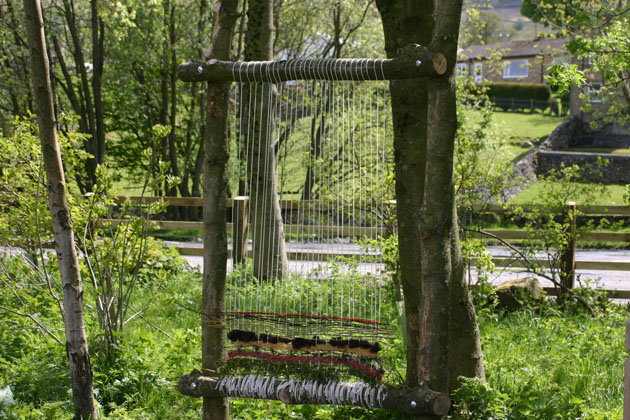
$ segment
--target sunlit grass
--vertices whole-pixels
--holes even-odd
[[[621,184],[607,184],[605,191],[596,194],[594,201],[586,201],[586,199],[582,197],[576,197],[576,203],[583,205],[625,205],[623,197],[625,190],[625,185]],[[525,189],[518,193],[509,203],[512,204],[528,204],[536,201],[536,198],[539,197],[545,186],[549,181],[537,181],[530,185]],[[592,185],[588,183],[582,183],[586,185]],[[596,184],[592,184],[594,189]]]

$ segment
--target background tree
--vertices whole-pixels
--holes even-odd
[[[567,47],[568,52],[577,60],[578,64],[567,64],[553,66],[548,80],[551,84],[559,87],[561,92],[573,85],[581,89],[581,95],[583,110],[593,114],[594,119],[591,124],[593,128],[611,123],[615,121],[622,126],[630,125],[630,40],[627,35],[627,29],[630,25],[630,5],[626,0],[616,1],[603,0],[590,2],[584,1],[536,0],[523,3],[524,13],[554,28],[558,34],[572,38]],[[593,107],[593,103],[601,102],[603,106]]]
[[[283,222],[279,204],[274,145],[274,121],[277,117],[272,105],[274,96],[278,94],[274,85],[270,83],[263,83],[260,92],[256,97],[259,102],[258,107],[262,112],[246,117],[254,120],[245,125],[252,131],[247,136],[252,138],[250,160],[247,164],[249,177],[251,202],[250,207],[251,222],[253,229],[253,274],[259,278],[282,278],[288,274],[288,262],[285,247]],[[264,61],[273,59],[273,0],[249,0],[247,14],[247,30],[244,54],[245,61]],[[242,97],[251,97],[247,93]]]
[[[489,10],[471,7],[466,9],[463,14],[460,30],[460,47],[464,48],[470,45],[488,45],[509,40],[515,36],[517,32],[513,26],[509,24],[503,23],[500,15]]]
[[[0,6],[0,90],[2,94],[0,98],[0,130],[8,136],[12,131],[12,116],[27,116],[27,111],[31,110],[32,98],[30,86],[30,72],[27,53],[26,36],[24,29],[23,15],[20,3],[15,4],[13,0],[6,0]]]

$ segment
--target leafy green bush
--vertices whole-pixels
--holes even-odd
[[[547,101],[550,97],[550,90],[546,84],[538,83],[503,82],[489,82],[482,85],[488,89],[487,92],[488,97],[505,98],[512,98],[526,100],[532,99],[540,101]]]

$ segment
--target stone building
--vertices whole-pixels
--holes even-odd
[[[548,74],[547,70],[551,65],[569,61],[570,58],[565,48],[567,42],[565,38],[552,39],[548,38],[526,41],[510,41],[492,45],[473,45],[459,50],[457,66],[458,75],[472,74],[476,83],[484,80],[492,82],[508,82],[545,83],[544,76]]]

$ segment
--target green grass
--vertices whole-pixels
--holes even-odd
[[[563,151],[575,152],[598,153],[605,153],[623,155],[630,155],[630,148],[579,148],[571,148],[563,149]]]
[[[620,418],[623,395],[623,361],[626,355],[623,346],[623,327],[628,311],[619,307],[595,317],[569,312],[562,313],[551,307],[540,310],[522,310],[502,317],[491,311],[481,313],[480,322],[488,383],[495,390],[507,395],[506,404],[510,413],[509,419],[568,419],[583,418],[606,419]]]
[[[500,112],[494,112],[493,121],[497,126],[505,143],[505,153],[504,158],[509,160],[514,163],[518,161],[538,145],[542,141],[562,122],[564,121],[565,117],[558,117],[537,113],[530,114],[526,113],[518,113]],[[523,147],[523,142],[531,142],[533,146],[527,147]]]
[[[548,420],[584,418],[603,419],[619,418],[623,395],[623,363],[627,354],[623,346],[624,325],[629,313],[626,307],[611,305],[598,310],[596,316],[589,316],[574,308],[562,312],[552,304],[545,304],[539,309],[523,309],[506,315],[487,306],[478,309],[487,379],[485,390],[478,385],[462,389],[458,394],[466,397],[467,402],[491,396],[482,403],[497,413],[494,418],[498,420],[540,419]],[[116,363],[108,362],[103,355],[97,322],[91,309],[86,310],[89,341],[102,419],[200,419],[201,400],[179,395],[176,384],[179,376],[200,366],[200,325],[198,312],[201,293],[201,275],[196,271],[178,269],[162,286],[147,284],[137,289],[132,305],[136,308],[147,308],[142,319],[137,317],[126,325],[125,336]],[[71,419],[72,414],[67,363],[63,347],[41,334],[25,319],[0,311],[0,388],[11,386],[17,404],[7,409],[0,407],[0,419],[4,410],[10,419],[13,412],[22,419]],[[335,419],[358,418],[365,419],[406,418],[383,411],[324,406],[294,406],[273,402],[232,399],[231,404],[233,419]],[[32,303],[38,306],[39,318],[63,336],[62,325],[53,302],[40,299]],[[393,349],[384,355],[398,372],[404,372],[404,350],[400,338],[392,341]],[[467,417],[458,411],[451,420],[488,419],[480,415]],[[93,304],[92,288],[85,284],[86,303]],[[0,295],[1,305],[15,304],[9,294]],[[161,332],[149,324],[160,326]],[[3,267],[13,269],[6,262]]]
[[[547,137],[558,125],[564,121],[566,117],[558,117],[536,112],[532,114],[526,113],[518,113],[494,111],[492,121],[494,126],[493,130],[505,146],[502,151],[502,156],[497,157],[505,161],[516,162],[519,160]],[[474,111],[466,111],[464,117],[469,118],[474,122],[478,117],[478,112]],[[534,145],[527,147],[523,147],[523,143],[527,141]]]
[[[493,121],[498,124],[503,126],[506,136],[515,139],[532,139],[541,138],[547,136],[561,123],[567,118],[565,117],[559,117],[538,113],[528,114],[530,113],[520,113],[502,112],[496,111],[494,115]]]
[[[621,184],[611,184],[606,186],[606,191],[602,193],[597,194],[594,201],[586,202],[582,197],[575,197],[575,201],[579,204],[586,205],[625,205],[623,197],[625,190],[625,185]],[[508,204],[527,204],[535,202],[538,197],[545,186],[545,183],[541,181],[537,181],[532,184],[517,194]],[[586,185],[592,185],[588,183],[583,183]]]

